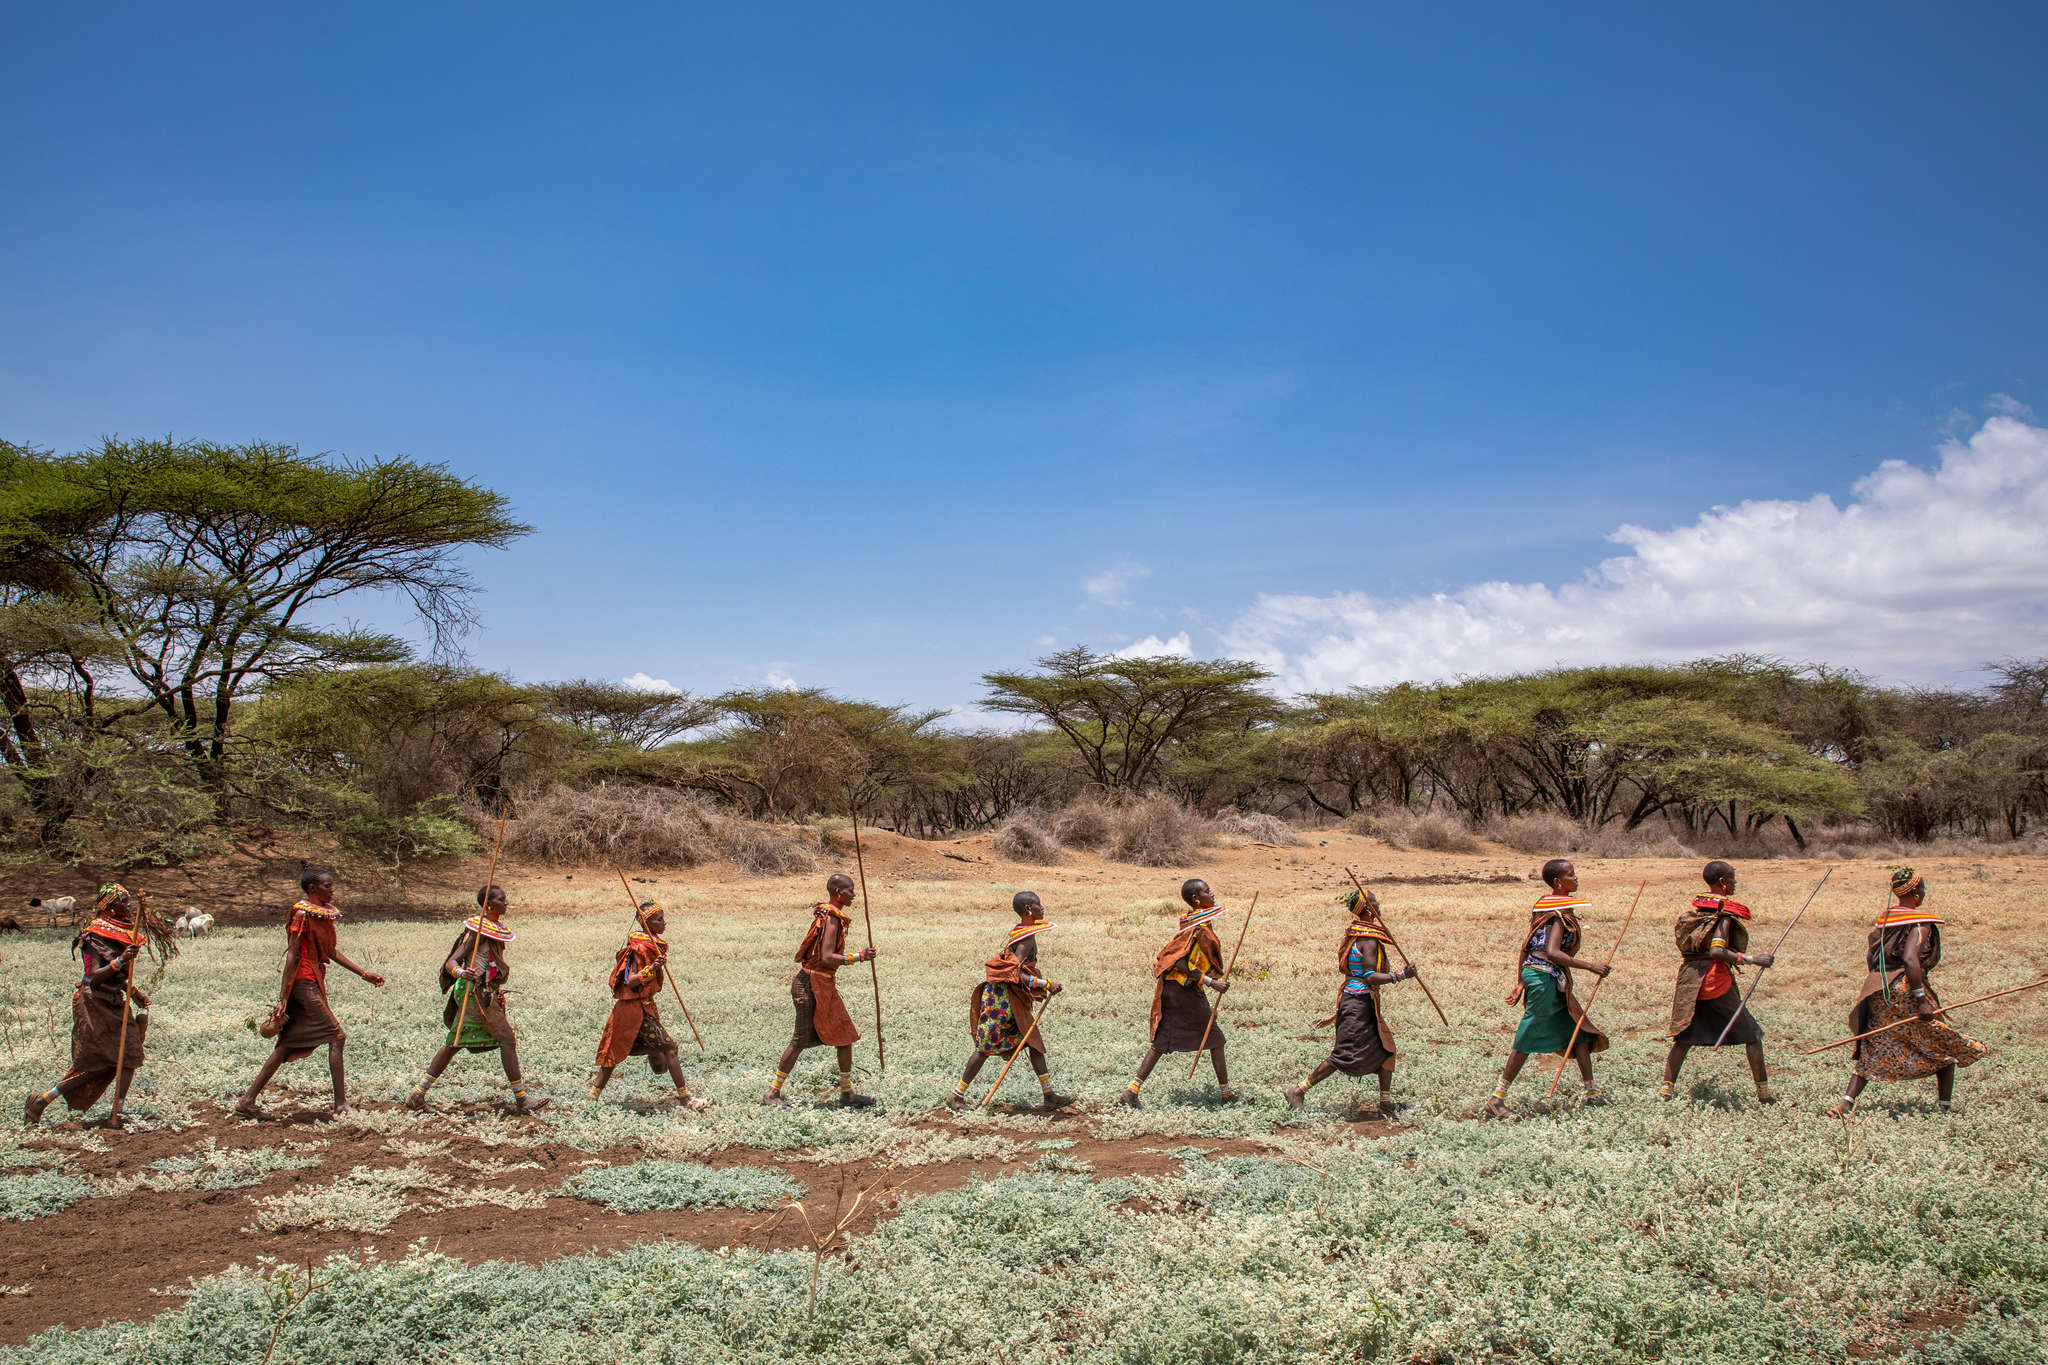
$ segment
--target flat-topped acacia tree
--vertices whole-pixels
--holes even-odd
[[[13,447],[0,475],[0,546],[34,547],[36,564],[62,566],[65,595],[90,617],[136,690],[98,688],[84,660],[70,681],[79,721],[99,730],[156,712],[203,776],[217,787],[236,701],[267,682],[336,667],[404,658],[405,642],[385,633],[324,626],[309,620],[339,600],[370,592],[395,592],[407,599],[439,648],[470,626],[473,586],[459,558],[470,547],[501,548],[531,530],[511,516],[504,496],[451,474],[445,466],[401,457],[353,459],[303,454],[295,445],[109,440],[96,449],[59,457]]]
[[[1097,654],[1079,646],[1038,659],[1036,673],[985,673],[981,678],[989,689],[981,704],[990,710],[1034,717],[1047,722],[1073,745],[1095,781],[1113,790],[1136,791],[1151,785],[1172,748],[1204,734],[1250,727],[1278,717],[1284,708],[1261,687],[1273,674],[1256,663],[1235,659],[1199,660],[1173,656],[1131,658]]]

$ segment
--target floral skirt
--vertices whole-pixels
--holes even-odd
[[[1901,1081],[1925,1078],[1951,1066],[1967,1066],[1984,1056],[1984,1046],[1941,1020],[1919,1020],[1905,991],[1895,989],[1889,1002],[1879,996],[1870,998],[1864,1014],[1863,1030],[1879,1028],[1906,1018],[1914,1021],[1855,1044],[1854,1074],[1875,1081]]]
[[[973,1028],[974,1045],[979,1052],[990,1054],[1007,1054],[1015,1049],[1021,1036],[1021,1027],[1008,989],[1000,984],[992,984],[981,992]]]

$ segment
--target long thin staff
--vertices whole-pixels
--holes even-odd
[[[508,816],[500,816],[478,918],[480,924],[489,911],[495,880],[495,870],[498,863]],[[465,986],[453,1032],[450,1036],[452,1045],[459,1045],[470,999],[476,993],[476,982],[465,978]],[[466,971],[473,970],[483,936],[480,930],[472,938],[472,944],[465,967]]]
[[[1777,952],[1826,882],[1834,869],[1830,866],[1802,905],[1799,911],[1785,927],[1771,949],[1773,960]],[[1761,982],[1763,974],[1768,968],[1760,967],[1748,990],[1742,997],[1737,1011],[1729,1018],[1714,1045],[1718,1047],[1724,1042],[1735,1021],[1747,1007]]]
[[[850,796],[849,801],[862,900],[864,921],[868,948],[873,948],[872,921],[864,870],[864,859],[860,837],[857,801]],[[878,1071],[886,1072],[886,1063],[878,973],[875,960],[871,955],[869,961],[875,1008]]]
[[[113,1086],[114,1094],[108,1124],[116,1123],[119,1119],[121,1099],[121,1081],[125,1059],[125,1040],[128,1029],[131,1010],[132,981],[134,961],[131,957],[125,969],[122,986],[122,1015]]]
[[[1546,1092],[1546,1099],[1552,1096],[1571,1057],[1573,1047],[1600,986],[1606,978],[1604,974],[1596,980],[1588,995],[1586,1005],[1582,1007],[1549,1088]],[[1637,892],[1604,965],[1610,969],[1647,883],[1645,878],[1640,884]]]
[[[1026,1048],[1032,1035],[1037,1032],[1040,1021],[1049,1008],[1053,997],[1049,997],[1041,1008],[1034,1012],[1033,1022],[1016,1045],[994,1083],[975,1108],[985,1108],[996,1094],[1017,1058]]]
[[[1879,914],[1873,924],[1873,934],[1878,936],[1882,997],[1886,1003],[1890,1004],[1890,973],[1882,970],[1883,958],[1883,928],[1885,920],[1893,903],[1890,887],[1887,885]]]
[[[1211,1009],[1200,1041],[1192,1059],[1188,1079],[1193,1078],[1222,1002],[1223,997],[1219,994]],[[1230,980],[1238,955],[1241,950],[1258,898],[1259,893],[1255,893],[1247,912],[1223,978],[1226,983]]]
[[[1412,965],[1388,927],[1382,910],[1378,917],[1380,926],[1405,967]],[[1417,969],[1414,978],[1438,1014],[1442,1023],[1448,1028],[1448,1021]],[[1346,874],[1352,880],[1360,898],[1360,906],[1364,904],[1367,893],[1354,872],[1346,866]]]
[[[1918,1021],[1920,1017],[1916,1014],[1886,1025],[1831,1043],[1806,1050],[1802,1055],[1809,1055],[1839,1047]],[[2007,995],[2048,985],[2048,976],[2028,983],[1937,1008],[1936,1015],[1945,1014],[1954,1009]]]
[[[665,973],[677,1003],[702,1051],[708,1051],[675,982],[673,973]],[[642,930],[646,931],[646,922],[642,914],[638,897],[633,892],[622,871],[614,864],[614,870],[627,894],[629,903]]]

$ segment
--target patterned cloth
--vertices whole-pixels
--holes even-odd
[[[497,1050],[515,1039],[501,992],[487,987],[478,991],[476,1000],[468,1000],[472,984],[466,980],[458,980],[450,994],[449,1003],[453,1012],[448,1015],[446,1045],[474,1052]],[[460,1038],[456,1036],[455,1022],[461,1020]]]
[[[979,994],[977,1013],[973,1029],[974,1045],[980,1052],[1008,1054],[1016,1048],[1021,1036],[1021,1028],[1009,990],[1000,988],[982,990]]]
[[[1894,991],[1889,1002],[1880,996],[1870,1000],[1864,1014],[1865,1028],[1878,1028],[1908,1017],[1916,1021],[1856,1043],[1854,1073],[1876,1081],[1903,1081],[1928,1077],[1949,1066],[1968,1066],[1986,1054],[1984,1046],[1941,1020],[1920,1020],[1905,990]]]

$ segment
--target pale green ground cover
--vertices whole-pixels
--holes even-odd
[[[803,1187],[776,1171],[742,1167],[716,1169],[700,1163],[659,1159],[591,1169],[570,1178],[562,1187],[561,1193],[593,1201],[620,1212],[632,1213],[663,1209],[729,1208],[763,1209],[782,1204],[803,1193]]]
[[[1103,1108],[1091,1116],[1097,1136],[1266,1135],[1273,1156],[1200,1160],[1175,1179],[1117,1180],[1047,1169],[916,1200],[828,1269],[818,1318],[803,1317],[809,1258],[663,1244],[535,1266],[466,1267],[428,1254],[352,1268],[286,1324],[275,1360],[951,1360],[981,1350],[1016,1360],[1839,1361],[1851,1340],[1905,1360],[2015,1362],[2041,1359],[2048,1306],[2048,1164],[2042,1154],[2048,999],[2014,996],[1962,1021],[1994,1054],[1962,1075],[1956,1114],[1936,1114],[1930,1084],[1872,1088],[1846,1145],[1843,1126],[1818,1112],[1841,1088],[1841,1053],[1801,1062],[1791,1044],[1839,1037],[1881,884],[1875,864],[1844,867],[1770,975],[1758,1002],[1785,1105],[1756,1108],[1737,1051],[1693,1054],[1676,1104],[1654,1099],[1673,961],[1668,924],[1693,887],[1692,865],[1586,862],[1591,951],[1604,954],[1638,875],[1658,876],[1595,1012],[1618,1040],[1598,1061],[1609,1103],[1542,1102],[1548,1069],[1533,1063],[1511,1099],[1523,1122],[1488,1126],[1459,1119],[1488,1091],[1512,1031],[1510,948],[1533,890],[1515,886],[1386,887],[1387,910],[1453,1020],[1446,1030],[1411,986],[1391,997],[1414,1128],[1390,1140],[1357,1140],[1335,1111],[1366,1090],[1339,1078],[1292,1116],[1277,1096],[1327,1045],[1300,1039],[1332,999],[1336,886],[1216,878],[1234,904],[1264,886],[1243,980],[1227,1007],[1234,1075],[1255,1106],[1216,1108],[1209,1073],[1163,1064],[1139,1114]],[[980,1115],[959,1133],[920,1128],[965,1059],[965,996],[1004,929],[1012,884],[877,883],[890,1066],[862,1076],[881,1113],[829,1109],[829,1052],[809,1053],[791,1084],[791,1113],[754,1107],[788,1023],[788,963],[817,879],[664,885],[683,983],[711,1051],[685,1057],[694,1086],[720,1102],[704,1115],[577,1105],[607,999],[601,982],[625,918],[597,893],[515,894],[515,1010],[530,1075],[564,1105],[535,1124],[372,1111],[354,1122],[402,1143],[444,1141],[496,1161],[539,1139],[680,1158],[739,1143],[824,1157],[898,1151],[910,1162],[1029,1151],[1080,1121]],[[1163,899],[1178,878],[1061,871],[1037,879],[1061,928],[1045,940],[1046,965],[1070,987],[1047,1021],[1060,1087],[1107,1106],[1142,1051],[1149,957],[1170,927]],[[152,1056],[131,1103],[154,1123],[213,1123],[265,1050],[240,1022],[264,1004],[278,936],[229,930],[189,949],[160,987]],[[384,993],[342,976],[335,989],[360,1097],[399,1100],[440,1034],[432,974],[453,932],[450,925],[343,923],[345,950],[393,977]],[[2048,971],[2034,942],[2038,863],[1942,860],[1927,866],[1951,928],[1940,984],[1953,999]],[[261,1279],[233,1273],[204,1282],[186,1308],[152,1323],[49,1334],[6,1360],[260,1359],[273,1322]],[[64,1045],[33,992],[16,992],[0,1083],[15,1095],[61,1071]],[[1745,894],[1772,935],[1816,869],[1758,864]],[[6,969],[61,996],[71,974],[60,938],[13,940]],[[459,1104],[503,1095],[493,1058],[461,1058],[435,1099]],[[637,1061],[622,1069],[606,1100],[659,1093]],[[308,1104],[324,1101],[324,1071],[304,1062],[284,1073]],[[857,1020],[872,1034],[864,971],[841,977]],[[1020,1064],[1003,1098],[1036,1098]],[[1041,1166],[1079,1163],[1044,1147]]]

